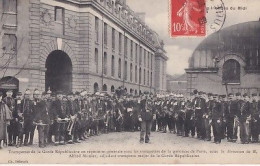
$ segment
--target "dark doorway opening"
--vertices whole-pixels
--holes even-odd
[[[47,58],[46,62],[46,66],[45,66],[47,69],[45,76],[45,90],[47,91],[49,87],[51,91],[54,92],[61,91],[65,93],[71,92],[72,90],[72,64],[71,60],[68,55],[65,52],[58,50],[51,52]]]
[[[13,97],[16,97],[16,95],[19,90],[19,80],[17,78],[10,76],[6,76],[8,77],[4,77],[0,79],[0,92],[1,90],[4,94],[4,98],[6,96],[6,92],[9,90],[12,90],[13,92]]]

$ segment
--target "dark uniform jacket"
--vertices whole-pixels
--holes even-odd
[[[252,118],[255,120],[259,120],[260,118],[259,119],[260,113],[260,101],[256,102],[257,101],[252,101],[252,103],[250,103],[250,109],[252,114]]]
[[[47,105],[46,102],[42,100],[42,101],[35,102],[34,106],[33,104],[33,109],[35,113],[35,118],[33,119],[37,122],[43,121],[41,122],[44,124],[50,124],[51,120],[48,108],[47,109]]]
[[[24,99],[21,101],[22,111],[21,111],[23,114],[23,116],[25,120],[28,119],[33,120],[34,116],[33,106],[33,102],[29,99]]]
[[[240,117],[240,121],[243,122],[245,122],[250,115],[251,115],[250,106],[250,102],[248,102],[244,101],[241,106],[241,111],[240,109],[241,114],[237,117]]]
[[[153,110],[151,101],[149,101],[145,99],[141,101],[141,109],[140,116],[142,119],[142,121],[152,121],[153,119]]]
[[[210,111],[210,115],[211,119],[216,120],[223,120],[223,112],[221,108],[221,103],[216,101],[212,101],[212,106]]]
[[[228,104],[228,106],[226,114],[226,118],[234,118],[236,114],[237,115],[237,113],[236,113],[238,108],[237,106],[237,102],[235,101],[229,101]]]
[[[68,118],[70,113],[70,111],[69,111],[67,102],[64,102],[60,100],[57,100],[53,102],[53,106],[52,108],[56,118],[62,118],[60,119]]]

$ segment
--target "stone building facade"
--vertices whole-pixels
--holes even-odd
[[[124,87],[128,93],[138,94],[145,91],[154,93],[166,90],[166,62],[168,59],[163,47],[163,43],[155,32],[146,25],[138,15],[129,8],[124,0],[65,0],[61,1],[57,0],[3,0],[0,4],[1,20],[0,53],[1,57],[0,68],[0,90],[13,89],[17,91],[23,91],[28,88],[32,89],[37,88],[41,90],[46,90],[49,88],[53,91],[61,90],[65,92],[74,91],[79,91],[86,88],[89,92],[102,91],[112,92],[119,87]]]
[[[260,92],[260,21],[242,23],[225,28],[211,35],[203,41],[200,44],[193,53],[192,57],[190,58],[189,67],[186,71],[188,84],[187,85],[187,92],[189,93],[196,89],[207,92],[210,92],[220,94],[226,94],[231,92],[235,93],[238,92],[251,94],[255,92]]]

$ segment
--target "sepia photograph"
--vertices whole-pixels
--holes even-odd
[[[0,164],[260,164],[260,159],[260,0],[254,0],[0,0]]]

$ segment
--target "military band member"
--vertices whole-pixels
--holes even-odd
[[[57,94],[57,101],[56,99],[53,103],[53,107],[52,108],[55,113],[55,119],[54,123],[55,127],[55,146],[59,145],[65,145],[65,136],[68,119],[70,118],[70,111],[68,107],[68,101],[67,97],[62,95],[62,92],[58,91]]]
[[[204,137],[205,135],[204,136],[205,130],[205,128],[203,124],[203,115],[206,109],[206,102],[204,98],[202,98],[203,93],[202,92],[198,92],[196,89],[194,92],[195,98],[193,100],[193,106],[195,109],[195,120],[196,126],[197,138],[200,139],[205,139]]]
[[[213,103],[217,102],[213,99],[213,95],[214,94],[210,93],[208,95],[208,100],[206,104],[207,104],[207,109],[205,109],[205,111],[203,115],[203,119],[205,128],[205,134],[204,132],[203,136],[206,141],[211,141],[211,129],[210,118],[210,114],[213,108],[211,107],[213,107]],[[218,96],[214,95],[214,99],[215,98]]]
[[[9,124],[10,126],[10,122],[12,119],[12,113],[9,109],[9,108],[2,99],[3,99],[3,94],[0,90],[0,149],[2,149],[4,145],[4,144],[8,143],[6,142],[7,140],[7,128]]]
[[[213,97],[213,98],[210,108],[209,113],[210,111],[210,117],[212,122],[211,122],[213,129],[214,143],[218,144],[221,143],[222,134],[222,130],[221,128],[223,121],[223,113],[221,108],[221,104],[218,100],[218,96],[215,94]]]
[[[234,132],[234,130],[235,116],[238,108],[237,107],[237,102],[235,101],[236,99],[235,100],[234,94],[230,93],[229,95],[228,108],[226,113],[225,116],[226,121],[227,125],[227,138],[228,142],[232,142],[237,139],[235,138],[236,132]]]
[[[185,137],[189,137],[189,136],[191,132],[191,136],[194,137],[195,135],[195,126],[194,111],[192,108],[192,102],[189,100],[187,100],[185,104],[186,113],[185,120],[184,125],[185,123]]]
[[[8,146],[12,146],[16,144],[15,139],[14,141],[15,135],[15,131],[17,124],[17,118],[18,118],[15,112],[15,100],[12,95],[13,95],[13,91],[12,90],[8,90],[6,93],[6,97],[3,100],[9,108],[12,113],[12,115],[13,119],[10,122],[10,124],[7,129],[8,135]]]
[[[139,116],[139,121],[141,122],[141,126],[140,143],[146,142],[144,143],[149,143],[150,139],[150,135],[151,131],[152,120],[155,119],[156,114],[152,112],[152,101],[149,99],[143,99],[141,102],[141,112]]]
[[[33,109],[33,103],[30,99],[30,97],[31,93],[29,89],[28,89],[25,91],[24,98],[22,101],[22,106],[24,121],[24,132],[25,136],[24,141],[24,146],[32,145],[33,144],[33,140],[35,128],[35,125],[33,123],[34,114]]]
[[[241,108],[239,113],[238,114],[240,130],[240,135],[241,143],[243,144],[247,144],[251,141],[250,140],[249,136],[251,135],[250,130],[251,116],[250,104],[249,100],[250,100],[248,95],[245,93],[243,96],[244,99],[242,103],[241,104]]]
[[[14,140],[17,140],[16,148],[17,146],[17,148],[21,146],[22,146],[23,141],[24,125],[23,111],[22,106],[22,93],[20,92],[18,92],[15,100],[15,111],[17,115],[17,126],[14,128],[17,129],[13,132],[15,132],[15,136]]]
[[[256,93],[253,93],[252,96],[252,100],[250,104],[250,108],[252,115],[252,123],[251,127],[252,139],[252,143],[257,143],[259,142],[259,138],[260,122],[260,102],[258,97]]]
[[[42,148],[46,147],[47,139],[49,131],[49,126],[51,122],[50,114],[51,115],[50,110],[48,110],[46,100],[47,102],[47,97],[45,92],[42,93],[42,98],[39,91],[35,89],[34,94],[34,100],[33,109],[35,113],[34,121],[37,126],[39,141],[39,147]]]

